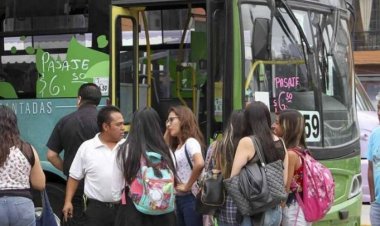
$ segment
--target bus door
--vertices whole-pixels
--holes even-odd
[[[205,99],[207,54],[206,41],[206,14],[204,4],[191,4],[185,1],[181,2],[177,5],[169,4],[171,1],[163,1],[158,4],[128,1],[123,7],[112,6],[112,52],[111,56],[112,68],[112,91],[111,95],[112,103],[121,108],[126,124],[130,123],[132,114],[136,109],[147,106],[155,108],[163,121],[167,118],[169,107],[177,105],[185,105],[192,109],[199,121],[205,121]]]
[[[111,18],[112,22],[111,31],[111,77],[111,93],[110,97],[113,105],[119,106],[125,120],[125,124],[129,124],[132,118],[132,114],[137,108],[147,106],[147,89],[146,78],[140,73],[139,66],[139,14],[144,8],[124,8],[116,6],[111,6]]]

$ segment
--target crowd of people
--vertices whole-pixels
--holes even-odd
[[[163,131],[161,119],[155,110],[151,108],[138,109],[134,114],[128,134],[124,134],[124,119],[119,109],[114,106],[106,106],[96,111],[101,98],[101,93],[97,85],[89,83],[81,86],[78,92],[78,110],[62,118],[55,127],[47,144],[47,159],[68,177],[64,202],[62,206],[63,224],[68,225],[108,226],[141,225],[159,225],[198,226],[216,224],[220,226],[257,225],[275,226],[282,225],[311,225],[305,218],[296,198],[296,193],[302,193],[303,173],[303,162],[296,152],[306,150],[303,116],[298,111],[289,109],[278,113],[275,121],[272,125],[269,108],[261,102],[255,101],[249,104],[242,110],[232,112],[221,139],[212,143],[206,152],[206,143],[193,113],[187,106],[171,106]],[[280,160],[283,164],[283,178],[285,189],[289,193],[287,201],[265,210],[260,215],[248,216],[241,215],[231,196],[227,192],[224,204],[219,207],[213,216],[204,216],[195,209],[196,196],[200,189],[197,181],[202,177],[202,173],[211,161],[206,161],[214,155],[224,178],[229,178],[239,174],[243,167],[255,158],[257,152],[251,136],[258,138],[263,148],[265,161],[269,163]],[[34,225],[35,220],[33,204],[31,200],[30,185],[35,189],[42,191],[45,187],[45,179],[36,150],[29,144],[21,139],[17,126],[16,116],[10,108],[0,105],[0,135],[3,139],[0,143],[0,220],[7,225],[17,226]],[[148,186],[141,179],[147,177],[142,169],[152,168],[155,177],[165,169],[174,176],[175,209],[170,209],[171,198],[165,195],[169,204],[165,206],[170,211],[156,212],[155,207],[149,212],[140,211],[143,200],[134,193],[135,185]],[[148,198],[154,199],[163,194],[150,189],[151,193]],[[158,163],[149,158],[148,151],[158,155]],[[165,192],[170,190],[170,180],[165,186]],[[160,209],[163,203],[153,203]],[[59,153],[64,152],[63,160]]]

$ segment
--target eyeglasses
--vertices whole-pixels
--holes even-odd
[[[179,117],[170,117],[166,120],[166,124],[172,124],[172,123],[174,120],[175,119]]]

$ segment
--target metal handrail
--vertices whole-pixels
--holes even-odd
[[[305,64],[305,61],[303,60],[276,60],[264,61],[258,60],[260,61],[256,61],[251,64],[251,67],[246,80],[245,85],[245,90],[248,90],[250,84],[253,77],[253,73],[256,69],[257,66],[261,64],[263,65],[268,64],[272,64],[276,65],[277,64],[281,65],[290,64]]]

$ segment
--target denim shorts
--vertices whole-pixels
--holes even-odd
[[[302,208],[299,205],[297,201],[294,201],[289,204],[286,205],[283,209],[282,226],[311,226],[312,224],[313,223],[307,222],[306,222]]]
[[[35,226],[36,222],[35,215],[35,210],[34,205],[31,199],[23,197],[14,196],[14,197],[5,196],[0,198],[0,226],[6,225],[19,226]]]
[[[279,205],[275,207],[267,210],[266,210],[263,217],[264,217],[263,224],[263,225],[268,226],[278,226],[281,224],[282,216],[282,209]],[[242,223],[239,225],[244,226],[252,226],[252,222],[250,217],[248,216],[244,216],[243,219]]]
[[[371,203],[370,212],[370,217],[371,225],[374,226],[380,226],[380,203],[373,202]]]

